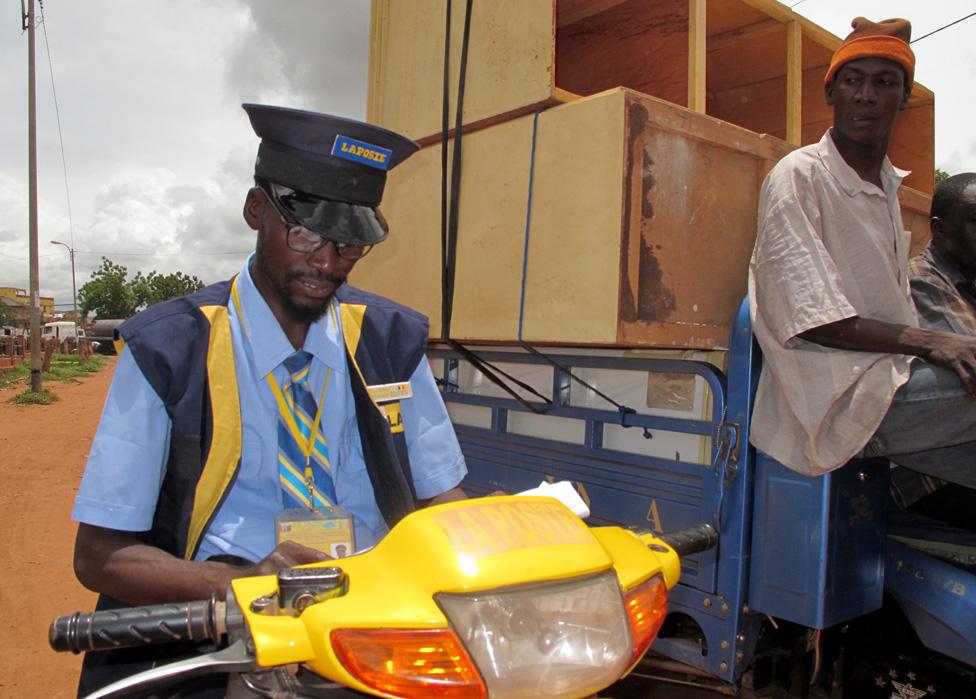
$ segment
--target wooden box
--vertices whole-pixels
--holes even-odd
[[[521,318],[522,338],[533,343],[638,347],[724,348],[733,314],[746,289],[747,267],[754,241],[759,188],[767,170],[791,148],[782,141],[628,90],[619,88],[547,110],[538,117],[528,254],[524,256],[533,122],[530,115],[465,135],[461,186],[456,283],[452,336],[465,341],[510,342],[518,339]],[[391,225],[391,237],[357,265],[351,282],[394,298],[431,316],[431,337],[440,337],[441,282],[440,229],[440,146],[426,147],[390,173],[382,208]],[[906,210],[906,222],[925,223],[924,213],[910,209],[927,205],[927,198],[915,193]]]
[[[800,146],[817,141],[830,124],[831,112],[824,102],[822,78],[840,39],[772,0],[495,0],[473,2],[463,118],[466,129],[476,129],[556,104],[623,86]],[[368,119],[428,144],[440,139],[442,116],[446,3],[442,0],[373,0]],[[934,185],[934,99],[931,92],[916,83],[908,109],[899,117],[890,150],[893,163],[912,172],[905,185],[930,194]],[[450,125],[454,124],[465,2],[453,0],[450,67]]]

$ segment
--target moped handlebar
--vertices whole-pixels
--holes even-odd
[[[718,544],[718,534],[712,526],[708,524],[699,525],[662,534],[658,538],[667,544],[681,557],[711,549]]]
[[[55,651],[70,651],[76,654],[87,651],[138,646],[179,641],[196,641],[209,640],[218,643],[223,632],[223,604],[213,598],[203,601],[153,605],[74,614],[55,618],[49,629],[49,643]]]

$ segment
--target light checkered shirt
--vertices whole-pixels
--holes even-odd
[[[971,279],[967,278],[948,256],[941,253],[930,244],[910,262],[910,280],[912,296],[919,319],[919,326],[930,330],[976,336],[976,287]],[[891,470],[891,495],[900,506],[905,507],[942,487],[946,483],[939,479],[901,468]]]
[[[912,297],[918,313],[920,326],[931,330],[976,336],[976,287],[972,279],[968,279],[950,258],[936,250],[930,243],[925,250],[911,261],[910,269]]]

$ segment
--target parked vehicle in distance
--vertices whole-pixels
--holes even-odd
[[[72,321],[55,321],[46,323],[42,327],[42,340],[53,339],[62,340],[70,338],[85,338],[85,330],[76,323]]]
[[[125,319],[96,319],[89,330],[87,336],[91,342],[92,348],[95,352],[105,355],[116,355],[114,331]]]

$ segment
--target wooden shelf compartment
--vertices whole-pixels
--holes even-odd
[[[796,146],[816,142],[830,124],[831,112],[824,101],[822,78],[840,39],[772,0],[494,0],[473,3],[463,121],[466,130],[474,130],[616,87],[624,87],[719,118],[752,131],[774,135]],[[438,141],[441,133],[445,19],[446,5],[442,0],[373,0],[368,118],[427,144]],[[934,96],[916,83],[909,106],[897,123],[890,150],[894,164],[913,171],[906,185],[930,194],[934,185]],[[453,128],[465,2],[453,0],[450,69],[450,121]]]

